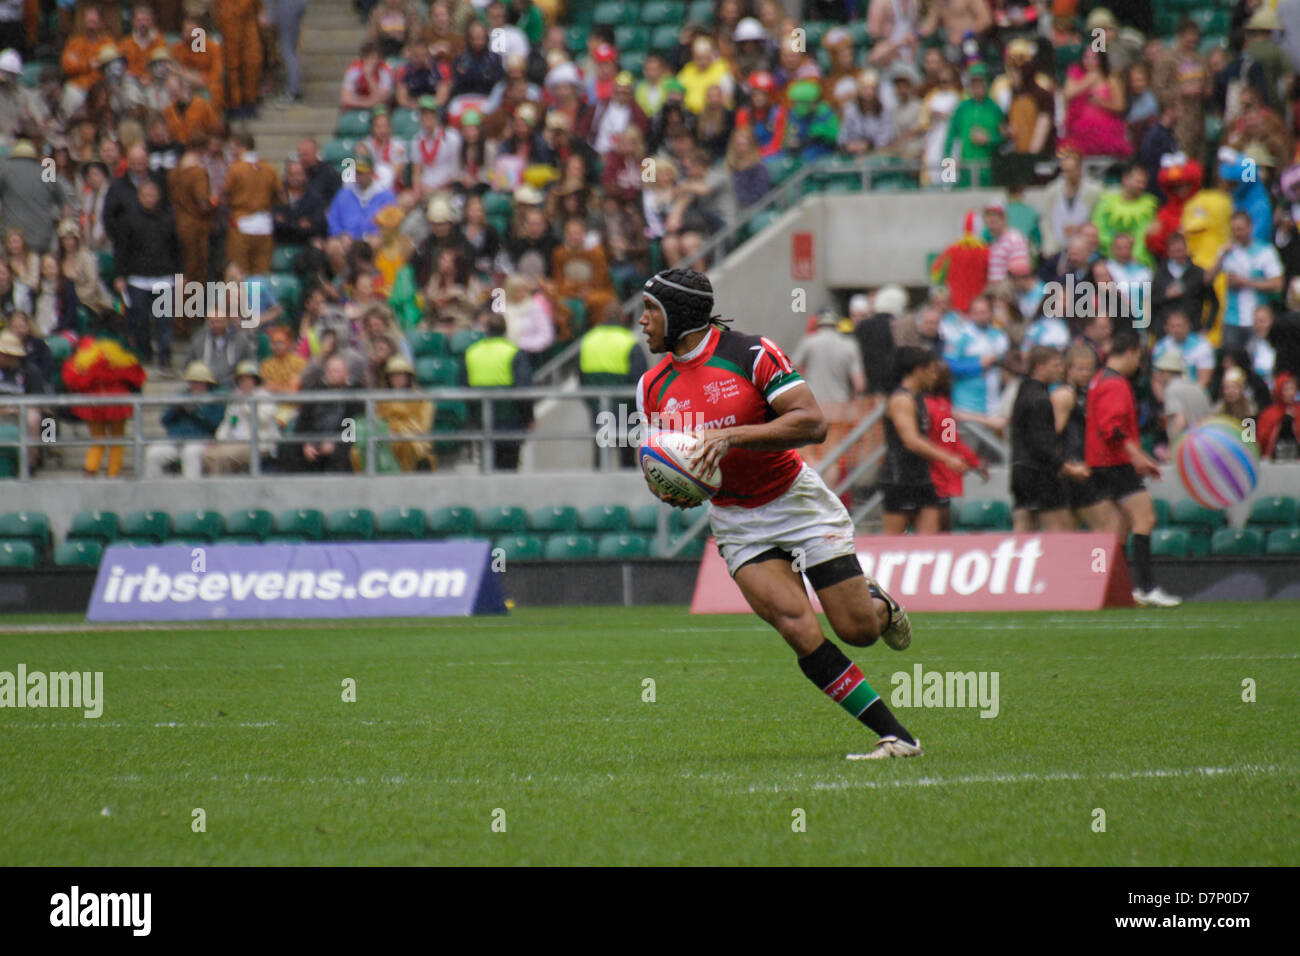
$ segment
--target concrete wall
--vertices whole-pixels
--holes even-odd
[[[978,190],[889,193],[827,194],[819,195],[823,238],[818,250],[818,272],[832,288],[864,288],[893,282],[908,286],[928,286],[926,254],[945,248],[961,236],[964,217],[970,209],[980,210],[990,199],[1006,199],[1004,190]]]
[[[834,302],[834,291],[874,287],[890,282],[915,287],[928,285],[927,254],[945,248],[961,236],[965,213],[982,208],[989,199],[1006,199],[1001,189],[894,193],[816,193],[808,196],[709,272],[720,313],[746,331],[767,335],[784,348],[792,349],[802,335],[809,315]],[[792,277],[792,235],[801,231],[812,233],[816,274],[809,280]],[[806,312],[792,311],[793,290],[804,289]]]
[[[749,333],[766,335],[783,348],[792,349],[802,335],[809,315],[832,302],[832,296],[820,261],[825,247],[821,196],[811,196],[783,214],[763,231],[760,237],[745,244],[709,273],[715,292],[715,308],[725,318],[734,320],[737,328]],[[798,231],[811,231],[814,237],[814,252],[819,260],[814,280],[797,280],[792,277],[791,251],[793,234]],[[804,289],[806,312],[792,311],[792,291],[797,288]]]

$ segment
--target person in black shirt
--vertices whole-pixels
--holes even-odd
[[[1051,386],[1061,382],[1064,372],[1064,363],[1060,352],[1048,346],[1034,346],[1028,354],[1028,376],[1020,382],[1011,417],[1011,450],[1012,458],[1010,482],[1013,499],[1013,529],[1017,532],[1072,530],[1072,523],[1065,477],[1085,478],[1087,466],[1066,460],[1057,427],[1057,412],[1051,397]]]
[[[1193,332],[1208,327],[1207,316],[1211,318],[1217,314],[1219,302],[1212,285],[1206,282],[1204,270],[1189,259],[1185,236],[1181,233],[1175,233],[1168,238],[1168,258],[1157,269],[1153,279],[1151,295],[1154,315],[1153,325],[1150,331],[1155,340],[1163,337],[1165,318],[1176,310],[1184,313],[1190,318]]]
[[[910,527],[918,534],[931,534],[940,532],[940,503],[932,481],[929,465],[931,461],[940,461],[959,474],[964,474],[970,467],[965,459],[944,450],[927,439],[929,424],[923,393],[934,387],[938,361],[930,352],[918,347],[906,346],[894,353],[896,389],[889,396],[884,419],[886,450],[880,481],[883,498],[883,533],[902,534]]]

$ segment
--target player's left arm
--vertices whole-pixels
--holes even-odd
[[[694,460],[705,474],[718,465],[732,448],[773,451],[792,449],[823,442],[828,432],[828,426],[810,387],[805,383],[799,383],[782,391],[768,402],[778,417],[761,424],[736,426],[731,428],[703,430],[695,433],[698,443]]]

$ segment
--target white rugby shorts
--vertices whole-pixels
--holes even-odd
[[[733,576],[744,563],[771,549],[779,548],[796,556],[803,555],[803,568],[811,568],[837,557],[856,554],[854,527],[850,516],[843,504],[830,490],[816,471],[805,463],[799,475],[789,489],[771,502],[754,508],[709,506],[710,524],[721,554]]]

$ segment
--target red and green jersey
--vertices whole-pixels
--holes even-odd
[[[690,431],[766,423],[778,416],[771,404],[778,395],[804,382],[783,351],[768,338],[712,327],[698,347],[682,358],[669,354],[640,378],[637,390],[637,410],[651,427]],[[718,506],[754,508],[770,502],[788,490],[801,471],[803,460],[795,450],[769,451],[734,448],[722,459],[722,487],[712,500]]]

